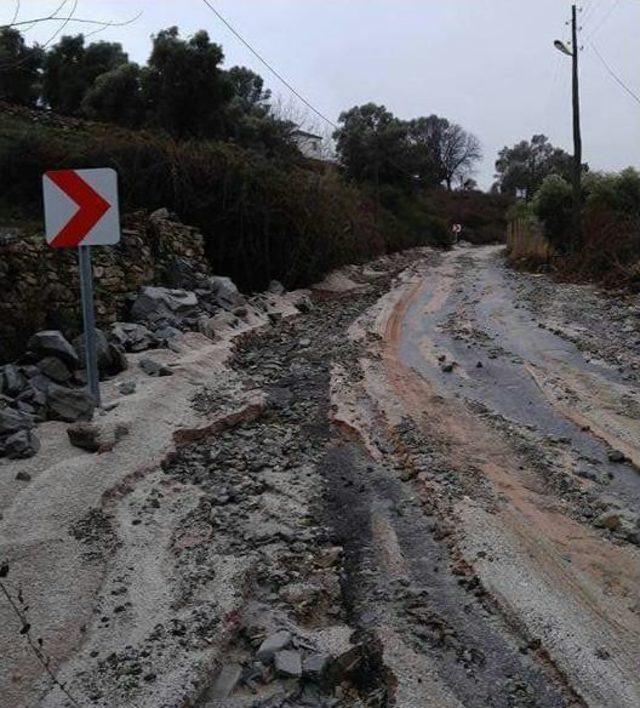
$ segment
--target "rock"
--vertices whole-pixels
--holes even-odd
[[[198,330],[207,337],[213,340],[222,332],[231,329],[235,329],[239,323],[237,317],[231,312],[220,312],[216,315],[210,318],[202,317],[198,320]]]
[[[109,355],[110,363],[106,373],[111,376],[117,375],[128,368],[128,362],[125,353],[121,347],[113,343],[109,343],[108,347],[109,349]]]
[[[615,450],[611,450],[608,454],[608,458],[610,462],[617,463],[623,463],[627,461],[626,456],[621,451]]]
[[[216,302],[223,308],[230,310],[236,307],[244,305],[246,302],[245,298],[240,294],[236,286],[230,278],[221,276],[212,276],[207,279],[207,283],[209,287],[215,295]]]
[[[302,670],[304,676],[314,681],[320,681],[323,677],[330,663],[331,659],[330,655],[323,653],[313,653],[304,660]]]
[[[67,434],[70,442],[73,446],[93,452],[97,452],[100,448],[100,429],[94,424],[84,422],[80,422],[72,425],[67,428]]]
[[[7,438],[4,442],[4,454],[10,459],[24,459],[34,456],[40,449],[40,441],[31,430],[24,429],[17,432]]]
[[[285,293],[285,288],[280,282],[276,280],[272,280],[268,285],[267,292],[277,295],[281,295]]]
[[[296,307],[300,313],[305,314],[309,313],[314,309],[314,305],[312,300],[306,295],[305,295],[300,298],[300,300],[296,303]]]
[[[598,527],[608,529],[624,537],[633,542],[638,543],[640,535],[640,515],[628,510],[620,510],[619,509],[606,511],[595,519],[594,524]]]
[[[202,275],[192,260],[180,257],[174,257],[166,267],[164,280],[166,284],[175,289],[180,289],[193,290],[199,287],[202,279]]]
[[[17,397],[25,387],[27,384],[27,379],[21,370],[16,365],[8,364],[1,369],[2,372],[0,376],[0,391],[12,397]]]
[[[441,370],[446,373],[450,373],[454,370],[455,364],[456,363],[450,362],[446,362],[441,365]]]
[[[231,663],[223,666],[217,678],[212,690],[211,698],[215,700],[228,698],[233,692],[239,683],[242,676],[242,665],[235,663]]]
[[[92,396],[84,389],[70,389],[54,384],[49,387],[46,396],[46,402],[48,415],[51,419],[60,420],[67,422],[86,421],[91,420],[95,409],[95,402]]]
[[[123,382],[118,385],[118,389],[121,395],[127,396],[128,395],[132,395],[136,390],[136,383],[133,381],[129,381],[127,382]]]
[[[271,661],[276,653],[285,649],[289,646],[292,640],[291,634],[286,631],[279,631],[265,638],[265,639],[260,646],[256,654],[257,658],[264,663],[267,663]]]
[[[154,377],[161,377],[174,375],[172,369],[165,365],[161,364],[149,358],[140,359],[139,366],[147,375]]]
[[[112,324],[110,334],[111,338],[128,352],[140,352],[158,346],[158,341],[154,334],[144,325],[133,323],[116,322]]]
[[[192,316],[197,316],[198,299],[194,292],[188,291],[158,287],[146,286],[141,291],[132,308],[131,313],[134,318],[139,321],[159,322],[161,320],[167,320],[173,322],[182,318]]]
[[[19,481],[24,481],[26,482],[31,481],[31,475],[28,473],[24,471],[19,471],[16,475],[15,479]]]
[[[158,329],[154,330],[154,336],[158,339],[160,343],[164,345],[168,345],[169,341],[178,337],[182,335],[182,331],[172,326],[167,325]]]
[[[293,650],[283,650],[275,653],[274,662],[276,672],[280,675],[286,677],[300,677],[302,674],[302,664],[300,652]]]
[[[101,372],[109,366],[110,360],[107,337],[102,330],[95,328],[94,331],[98,367]],[[86,367],[86,356],[85,339],[84,334],[77,337],[73,340],[73,344],[79,356],[80,364],[82,368]]]
[[[37,365],[41,373],[57,383],[66,383],[72,376],[71,372],[62,360],[53,356],[49,356],[41,360]]]
[[[123,348],[122,350],[116,345],[108,341],[107,337],[103,331],[96,328],[95,333],[97,360],[99,372],[101,377],[114,376],[127,368],[127,362],[123,352],[124,345],[120,344]],[[82,367],[86,367],[86,357],[84,336],[75,338],[73,343],[79,354],[80,361]]]
[[[76,447],[86,450],[93,453],[98,452],[106,452],[112,450],[119,441],[129,433],[129,427],[122,423],[109,426],[99,426],[94,424],[83,422],[72,424],[68,427],[67,432],[70,443]]]
[[[0,410],[0,436],[9,434],[13,434],[19,431],[32,428],[33,426],[33,419],[27,414],[11,408],[5,408]]]
[[[29,341],[27,346],[29,351],[33,352],[38,358],[50,356],[56,357],[62,361],[72,370],[78,369],[80,363],[79,356],[74,348],[65,338],[60,331],[54,330],[46,330],[34,334]]]

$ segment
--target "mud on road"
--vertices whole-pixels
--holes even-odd
[[[87,640],[55,669],[79,705],[272,707],[283,706],[636,706],[640,704],[640,527],[640,411],[638,302],[608,299],[583,286],[555,286],[545,279],[508,271],[500,247],[457,248],[449,252],[412,251],[334,275],[316,291],[312,306],[296,317],[272,317],[272,326],[238,340],[231,360],[215,381],[194,387],[191,405],[203,426],[179,434],[175,449],[70,529],[85,545],[88,561],[103,568]],[[72,705],[44,676],[32,705]],[[148,554],[163,572],[150,573]]]

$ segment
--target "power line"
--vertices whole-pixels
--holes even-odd
[[[589,34],[589,38],[593,38],[599,30],[607,21],[611,15],[620,4],[621,0],[616,0],[614,2],[606,13],[601,20],[596,26]]]
[[[601,54],[593,42],[589,42],[591,46],[611,77],[640,105],[640,97],[634,92],[618,77],[616,73],[607,62]]]
[[[338,125],[325,116],[322,112],[317,109],[303,96],[265,59],[260,54],[230,23],[211,3],[209,0],[203,0],[204,3],[232,33],[242,44],[246,46],[257,59],[284,85],[303,103],[312,111],[330,126],[337,130],[339,129]]]

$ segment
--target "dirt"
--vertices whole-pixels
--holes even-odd
[[[92,609],[82,638],[65,643],[52,624],[43,637],[56,676],[65,683],[70,699],[41,671],[23,680],[13,668],[10,706],[22,689],[22,705],[181,706],[273,707],[280,706],[637,706],[640,702],[640,582],[640,471],[640,385],[637,376],[640,323],[636,302],[507,270],[499,247],[456,248],[448,252],[419,249],[335,274],[314,292],[311,311],[279,319],[234,341],[234,352],[205,380],[203,368],[191,372],[188,400],[192,416],[144,468],[112,483],[99,500],[58,531],[78,544],[78,561],[95,568],[85,601]],[[7,585],[22,559],[14,553]],[[270,641],[280,645],[274,656],[264,654]],[[22,639],[14,626],[14,652]],[[30,649],[22,645],[23,666]]]

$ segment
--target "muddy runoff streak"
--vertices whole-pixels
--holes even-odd
[[[399,299],[377,323],[383,342],[380,348],[383,366],[373,366],[368,387],[373,401],[384,410],[387,426],[394,416],[408,416],[423,436],[441,450],[460,490],[445,492],[437,470],[426,470],[416,477],[426,497],[447,500],[455,527],[451,548],[471,569],[499,608],[502,619],[526,634],[573,690],[588,705],[636,706],[640,704],[638,591],[640,576],[638,548],[613,542],[587,522],[577,505],[585,501],[570,478],[577,464],[590,460],[606,470],[606,450],[597,431],[604,429],[615,447],[634,446],[637,421],[610,410],[610,398],[626,386],[612,371],[586,364],[574,346],[538,328],[516,303],[493,248],[473,250],[459,249],[445,256],[440,265],[409,281]],[[638,501],[640,478],[631,466],[618,465],[606,492],[625,504]],[[573,405],[549,393],[552,379],[556,390],[569,387]],[[595,423],[591,431],[576,423],[576,414]],[[549,436],[562,436],[563,449],[549,447]],[[443,363],[457,361],[451,372],[443,372]],[[543,461],[555,453],[551,466]],[[585,379],[598,385],[584,386]],[[567,495],[560,493],[566,481]]]

